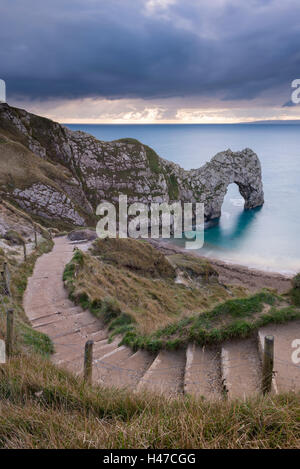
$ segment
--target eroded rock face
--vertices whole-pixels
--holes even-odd
[[[222,203],[229,184],[236,182],[245,201],[245,208],[249,209],[262,205],[264,200],[260,162],[256,154],[248,148],[240,152],[233,152],[229,150],[219,153],[201,168],[196,170],[186,171],[179,166],[161,158],[150,148],[133,139],[124,139],[111,142],[100,141],[90,135],[80,131],[74,132],[61,125],[18,109],[10,107],[6,104],[0,104],[0,137],[1,130],[44,160],[67,168],[73,176],[65,183],[55,181],[55,186],[36,183],[14,187],[9,193],[24,208],[46,218],[61,218],[73,224],[82,226],[87,223],[87,216],[92,214],[99,203],[104,200],[117,202],[120,193],[128,195],[128,202],[169,202],[179,200],[186,202],[204,202],[206,221],[220,216]]]
[[[32,186],[24,190],[16,189],[12,193],[16,201],[20,206],[22,208],[42,217],[50,219],[50,220],[54,218],[67,219],[75,225],[84,225],[84,220],[77,212],[71,199],[67,196],[58,191],[55,191],[53,187],[40,184],[33,184]]]

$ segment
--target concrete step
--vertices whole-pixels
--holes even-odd
[[[135,389],[139,382],[153,362],[155,358],[154,355],[144,350],[139,350],[132,355],[122,363],[122,367],[128,370],[127,373],[123,373],[122,387],[130,389]]]
[[[94,361],[93,369],[94,369],[93,375],[96,383],[101,384],[108,386],[121,386],[123,377],[127,372],[122,370],[122,363],[132,355],[131,349],[125,346],[120,346],[102,356]]]
[[[135,389],[146,371],[150,366],[154,360],[155,356],[144,350],[139,350],[138,352],[132,353],[124,359],[120,361],[119,366],[121,370],[118,369],[112,370],[111,369],[109,378],[110,384],[118,388]],[[104,379],[104,384],[108,383]]]
[[[61,311],[74,307],[74,304],[68,299],[61,302],[55,303],[48,302],[45,300],[38,305],[30,302],[31,301],[24,302],[24,308],[28,317],[30,321],[34,321],[41,316],[45,316],[54,314]]]
[[[51,315],[50,316],[48,312],[41,312],[41,315],[31,320],[33,327],[37,324],[42,320],[49,319],[53,316],[65,317],[71,315],[75,315],[82,312],[82,308],[77,306],[74,307],[65,309],[62,308]]]
[[[261,389],[261,364],[258,350],[258,346],[256,338],[251,338],[249,339],[244,339],[231,341],[223,344],[222,348],[221,359],[222,379],[224,388],[227,393],[228,398],[232,399],[237,398],[245,399],[259,393]]]
[[[157,356],[150,367],[146,372],[140,381],[137,387],[137,391],[140,391],[144,389],[160,394],[173,395],[183,392],[183,383],[186,357],[185,350],[169,351],[162,350]]]
[[[72,335],[68,336],[68,341],[61,338],[54,341],[55,353],[52,358],[53,362],[62,366],[67,363],[71,361],[78,361],[83,360],[84,356],[84,351],[86,340],[80,333],[75,333]],[[93,358],[96,359],[108,353],[116,348],[116,344],[108,344],[107,340],[106,339],[96,342],[95,342],[93,350]]]
[[[58,365],[62,366],[70,361],[77,360],[83,360],[84,355],[84,351],[85,341],[78,335],[74,334],[69,342],[64,342],[62,341],[58,343],[54,343],[55,352],[52,356],[52,362]]]
[[[300,321],[296,320],[285,324],[269,325],[260,329],[258,334],[260,347],[261,357],[264,349],[264,338],[266,335],[270,335],[274,336],[274,366],[275,376],[273,380],[273,391],[277,393],[288,392],[300,392],[300,363],[297,363],[297,358],[295,355],[296,362],[293,361],[293,354],[299,349],[299,345],[295,347],[295,340],[300,340]],[[300,355],[298,354],[298,360]]]
[[[62,363],[58,363],[58,366],[63,369],[73,373],[77,375],[78,376],[83,377],[84,361],[83,357],[79,356],[78,356],[73,359]]]
[[[116,342],[109,343],[106,339],[95,343],[93,349],[93,356],[94,360],[97,360],[101,358],[108,353],[109,353],[114,350],[119,346]]]
[[[205,399],[214,400],[222,398],[221,373],[220,366],[220,352],[217,348],[211,347],[201,347],[194,344],[189,344],[186,351],[186,364],[184,380],[184,393],[199,397],[204,397]]]
[[[103,329],[93,332],[89,331],[90,332],[89,339],[94,341],[95,343],[108,338],[108,335],[107,330]]]

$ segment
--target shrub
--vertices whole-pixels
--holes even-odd
[[[294,305],[299,306],[300,306],[300,273],[298,273],[292,280],[292,288],[289,293],[291,299]]]
[[[5,233],[4,238],[12,244],[21,245],[25,244],[25,240],[24,239],[18,232],[13,230],[10,230]]]
[[[300,273],[298,273],[292,280],[292,282],[293,288],[298,289],[300,289]]]

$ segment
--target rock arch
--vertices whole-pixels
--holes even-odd
[[[192,185],[202,189],[200,196],[195,201],[203,202],[205,206],[205,216],[206,220],[217,218],[221,216],[221,209],[228,187],[231,183],[235,183],[238,187],[241,195],[245,201],[244,209],[248,210],[263,205],[264,201],[264,197],[261,166],[258,156],[250,149],[247,148],[240,152],[233,152],[229,150],[219,153],[213,157],[211,161],[199,169],[192,171]]]

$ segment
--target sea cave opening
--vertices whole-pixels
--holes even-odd
[[[227,190],[223,202],[221,212],[220,222],[224,222],[232,220],[238,216],[244,211],[245,201],[244,197],[241,194],[239,186],[235,183],[228,184]]]

